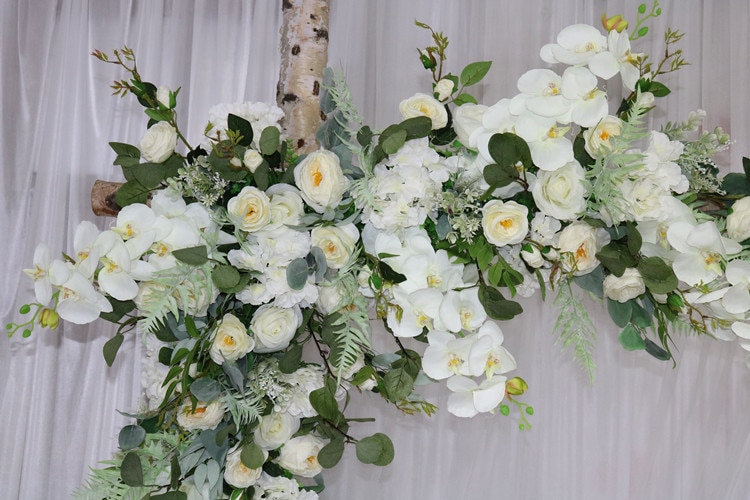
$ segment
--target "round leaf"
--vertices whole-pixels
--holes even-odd
[[[389,437],[381,433],[376,433],[357,442],[355,446],[357,458],[363,463],[384,466],[390,464],[394,457],[394,449],[393,444]]]
[[[345,445],[343,439],[335,439],[332,440],[320,450],[317,457],[318,461],[323,468],[331,468],[338,464],[343,454]]]
[[[130,450],[136,448],[142,444],[146,436],[146,432],[144,428],[136,424],[123,427],[120,432],[118,438],[119,447],[123,450]]]

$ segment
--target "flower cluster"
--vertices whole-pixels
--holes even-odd
[[[320,133],[321,149],[298,158],[282,135],[280,109],[258,102],[214,106],[202,145],[190,147],[175,122],[176,92],[140,80],[131,50],[114,54],[133,79],[119,82],[118,92],[136,94],[152,121],[138,146],[111,143],[127,181],[117,193],[121,213],[105,232],[84,221],[76,231],[73,252],[58,260],[41,244],[27,273],[34,281],[37,302],[21,309],[34,317],[24,325],[9,324],[9,332],[58,322],[89,323],[100,317],[121,325],[103,351],[111,365],[126,333],[137,328],[146,338],[148,358],[143,383],[148,402],[119,438],[118,476],[95,470],[86,488],[103,496],[171,493],[171,498],[315,498],[322,487],[321,471],[337,464],[349,442],[364,463],[387,465],[393,459],[393,443],[382,433],[356,438],[356,423],[342,412],[350,391],[375,392],[407,413],[435,411],[414,389],[420,382],[445,380],[451,393],[446,409],[461,418],[519,408],[521,430],[534,410],[517,398],[529,388],[523,378],[511,376],[518,363],[503,344],[505,335],[498,322],[523,313],[517,298],[556,291],[561,341],[593,376],[593,328],[571,285],[579,286],[605,301],[626,350],[642,349],[659,359],[672,359],[670,330],[690,329],[729,340],[739,335],[742,346],[750,351],[750,264],[746,258],[750,225],[750,182],[742,173],[719,179],[710,157],[729,142],[720,129],[689,139],[699,127],[703,112],[658,131],[645,128],[644,117],[668,91],[658,77],[685,64],[671,46],[681,35],[668,33],[664,59],[654,71],[645,55],[633,53],[623,19],[605,19],[606,34],[589,25],[571,25],[540,50],[541,59],[559,69],[533,69],[519,77],[517,94],[487,107],[465,91],[488,73],[490,62],[471,63],[458,75],[442,73],[448,39],[430,28],[436,45],[418,53],[434,79],[433,93],[418,93],[400,103],[402,121],[376,132],[358,122],[341,80],[326,81],[329,133]],[[373,349],[372,320],[381,320],[394,352]],[[624,99],[606,94],[605,82],[618,76],[629,93]]]

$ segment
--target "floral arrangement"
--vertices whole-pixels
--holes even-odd
[[[108,231],[84,221],[76,230],[73,251],[56,260],[48,247],[39,244],[27,274],[34,280],[36,302],[20,308],[29,321],[8,325],[8,332],[29,335],[36,324],[55,329],[60,319],[81,325],[102,318],[120,326],[103,350],[110,366],[128,332],[142,335],[150,361],[144,374],[146,403],[119,435],[120,452],[78,492],[81,498],[315,498],[324,485],[321,472],[339,462],[346,443],[354,443],[359,461],[382,466],[391,462],[395,447],[384,433],[356,438],[356,420],[345,415],[351,391],[374,391],[404,412],[431,414],[437,409],[417,393],[418,386],[443,379],[451,393],[446,409],[460,418],[517,408],[520,429],[529,429],[533,408],[518,399],[529,388],[521,377],[508,378],[517,367],[498,322],[523,313],[515,297],[555,294],[560,339],[593,378],[595,332],[573,284],[601,299],[619,329],[622,347],[671,360],[672,332],[686,330],[734,340],[750,350],[750,262],[746,259],[750,226],[750,160],[745,159],[745,173],[720,178],[711,156],[727,147],[730,139],[719,129],[698,133],[704,112],[692,112],[684,122],[667,123],[658,131],[646,128],[646,116],[670,90],[658,78],[687,64],[675,46],[682,34],[668,30],[661,62],[631,51],[631,42],[647,34],[645,21],[661,13],[656,1],[650,12],[641,4],[633,36],[621,16],[603,19],[605,33],[590,25],[572,25],[541,49],[541,58],[563,72],[533,68],[518,79],[518,94],[487,107],[465,90],[483,80],[490,62],[469,63],[458,75],[442,73],[449,39],[429,27],[434,44],[418,53],[434,80],[432,91],[407,98],[399,105],[403,121],[376,132],[362,123],[342,76],[328,72],[320,105],[327,118],[318,134],[321,150],[298,157],[283,136],[280,109],[263,103],[220,104],[211,110],[202,145],[190,146],[176,124],[176,91],[141,80],[132,49],[93,55],[124,68],[131,77],[114,83],[115,94],[135,94],[150,120],[140,144],[110,143],[127,182],[116,192],[121,211]],[[382,319],[393,353],[373,348],[371,320]],[[628,96],[608,96],[602,83],[619,76]]]

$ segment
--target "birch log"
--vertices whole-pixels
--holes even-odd
[[[282,12],[282,23],[280,33],[281,64],[279,82],[277,86],[277,103],[284,111],[286,117],[283,124],[285,135],[291,139],[297,152],[303,154],[314,150],[318,147],[315,135],[323,119],[319,107],[319,97],[324,69],[327,63],[329,7],[328,0],[281,0]],[[122,184],[97,180],[92,188],[91,197],[91,204],[94,214],[102,216],[116,216],[120,208],[114,201],[117,190]]]

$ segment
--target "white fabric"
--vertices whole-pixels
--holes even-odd
[[[603,311],[593,315],[599,331],[596,380],[593,386],[553,340],[554,308],[528,300],[524,317],[502,325],[507,343],[531,389],[523,400],[535,406],[532,431],[518,432],[513,417],[485,416],[463,421],[442,411],[432,418],[403,416],[372,394],[357,398],[356,415],[377,417],[376,423],[352,425],[355,436],[386,431],[396,444],[396,460],[386,469],[360,465],[349,448],[341,464],[326,474],[325,499],[403,499],[544,498],[577,499],[746,498],[750,489],[750,373],[738,344],[676,335],[677,369],[641,353],[625,353],[617,342],[617,331]],[[1,270],[5,285],[0,308],[4,322],[18,319],[17,306],[33,297],[33,288],[19,270],[30,265],[33,248],[42,240],[55,250],[70,249],[74,227],[84,218],[104,227],[110,222],[89,213],[89,190],[95,178],[120,180],[107,141],[137,143],[145,128],[145,117],[133,100],[110,97],[107,85],[123,73],[88,56],[94,47],[107,51],[126,43],[136,50],[140,72],[149,82],[183,88],[178,98],[179,121],[193,143],[198,141],[210,106],[219,102],[274,99],[278,68],[279,2],[258,1],[8,0],[0,8],[0,96],[3,212],[0,226],[5,242]],[[634,2],[593,0],[540,1],[332,0],[329,65],[345,69],[355,99],[368,123],[378,128],[398,120],[397,105],[404,98],[429,88],[429,73],[420,69],[415,48],[430,44],[429,32],[413,26],[418,18],[450,36],[448,68],[457,74],[468,61],[493,60],[493,68],[474,94],[487,105],[515,93],[515,81],[525,70],[542,65],[537,50],[573,22],[597,23],[602,12],[634,17]],[[4,499],[64,499],[85,477],[88,468],[107,458],[116,446],[116,433],[128,420],[115,412],[138,407],[139,345],[130,334],[113,369],[105,367],[100,348],[115,331],[105,323],[80,328],[70,327],[0,340],[0,490]],[[658,57],[663,51],[662,33],[667,26],[687,32],[681,46],[691,65],[665,80],[675,94],[660,101],[655,123],[682,119],[698,107],[708,110],[707,126],[720,125],[736,139],[732,151],[722,156],[724,170],[740,171],[742,155],[750,155],[749,4],[744,0],[716,3],[702,0],[665,4],[663,17],[648,23],[653,33],[633,47]],[[448,390],[438,386],[427,393],[444,409]]]

